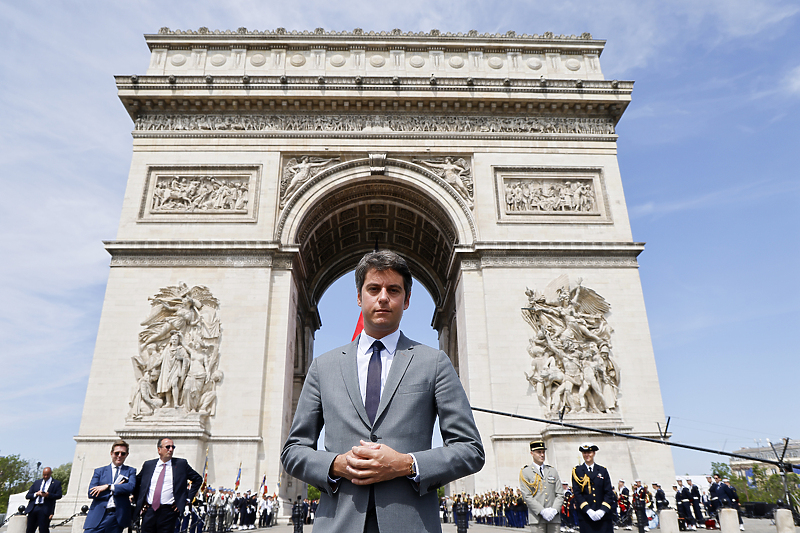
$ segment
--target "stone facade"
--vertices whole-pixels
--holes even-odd
[[[636,258],[644,247],[632,239],[617,160],[615,128],[630,100],[633,82],[604,80],[598,61],[605,43],[589,36],[455,34],[386,32],[162,31],[145,37],[152,54],[147,74],[116,76],[119,97],[132,118],[133,156],[117,238],[106,243],[111,267],[75,457],[68,506],[83,498],[92,468],[107,462],[108,445],[119,435],[131,442],[131,465],[154,456],[154,440],[165,433],[175,438],[179,454],[200,469],[208,449],[210,484],[232,484],[231,474],[242,462],[242,488],[256,489],[265,472],[269,487],[291,497],[304,488],[281,471],[279,455],[313,351],[314,333],[320,326],[316,305],[325,289],[377,243],[405,255],[437,306],[432,320],[474,406],[569,421],[656,437],[664,417]],[[579,460],[578,442],[591,438],[600,444],[599,460],[617,477],[665,480],[674,475],[668,448],[476,413],[488,456],[482,472],[453,484],[451,491],[483,491],[516,483],[519,467],[528,462],[527,441],[541,436],[549,444],[548,460],[565,476]]]

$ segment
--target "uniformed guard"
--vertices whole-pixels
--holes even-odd
[[[679,506],[682,508],[687,530],[691,530],[693,531],[697,529],[695,519],[692,513],[691,500],[691,494],[689,488],[684,486],[681,479],[677,479],[679,490]]]
[[[652,483],[653,488],[655,492],[655,502],[657,511],[669,508],[669,504],[664,491],[661,487],[659,483]]]
[[[519,475],[521,492],[528,509],[529,524],[533,533],[559,533],[561,523],[560,510],[564,500],[564,490],[558,472],[554,467],[544,464],[546,447],[543,441],[535,440],[530,443],[530,451],[533,463],[522,468]]]
[[[646,514],[646,507],[651,504],[649,491],[648,491],[646,486],[642,484],[641,480],[636,480],[634,485],[632,506],[635,512],[637,520],[637,526],[639,533],[643,533],[647,528],[649,531],[649,523]]]
[[[693,484],[691,479],[687,477],[686,481],[689,487],[692,509],[693,509],[697,525],[702,527],[705,522],[701,509],[701,494],[698,486]]]
[[[293,531],[295,533],[303,533],[303,524],[304,520],[303,503],[302,498],[299,494],[297,499],[292,507],[291,514],[291,519],[294,526]]]
[[[578,508],[579,526],[581,533],[613,533],[612,506],[616,503],[610,477],[606,468],[594,462],[595,453],[600,449],[592,443],[584,443],[579,448],[585,462],[572,469],[572,483],[575,500]]]
[[[630,499],[630,491],[625,484],[625,480],[620,479],[618,483],[618,496],[617,500],[619,512],[619,517],[618,526],[623,527],[627,530],[632,530],[631,526],[632,522],[631,518]]]
[[[709,515],[716,517],[718,511],[721,506],[720,501],[718,494],[718,481],[710,476],[706,476],[707,481],[709,484],[708,494],[709,496],[709,504],[708,511]]]

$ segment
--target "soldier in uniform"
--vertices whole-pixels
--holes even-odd
[[[683,485],[682,479],[677,479],[678,487],[678,503],[679,507],[682,511],[687,530],[696,530],[696,522],[692,514],[691,501],[691,494],[689,489]]]
[[[739,501],[738,494],[734,486],[730,484],[729,479],[725,479],[723,484],[727,489],[730,495],[731,507],[737,511],[740,532],[745,530],[742,519],[741,512]]]
[[[704,528],[705,521],[701,509],[701,504],[700,506],[701,498],[700,491],[698,486],[693,484],[692,479],[688,478],[686,480],[690,492],[691,502],[696,521],[698,527]]]
[[[653,488],[655,492],[655,502],[657,511],[669,508],[669,504],[664,491],[658,483],[652,483]]]
[[[573,492],[578,510],[580,533],[613,533],[612,507],[615,503],[614,493],[609,474],[606,468],[594,462],[595,453],[600,449],[592,443],[584,443],[579,448],[585,462],[573,468],[572,473],[572,482]]]
[[[524,501],[527,506],[531,531],[535,533],[559,533],[561,521],[559,512],[564,501],[564,490],[557,470],[551,466],[544,464],[546,447],[543,441],[539,440],[530,442],[530,452],[534,462],[520,470],[520,488]]]
[[[721,506],[718,494],[718,481],[710,476],[707,476],[706,478],[709,485],[708,493],[709,497],[709,504],[708,511],[709,515],[716,516],[718,511]]]
[[[624,480],[620,479],[618,483],[618,498],[619,518],[618,527],[624,527],[627,531],[632,529],[631,525],[630,502],[630,491],[625,484]]]
[[[297,499],[292,507],[291,514],[291,520],[293,524],[293,533],[303,533],[303,505],[302,496],[298,495]]]
[[[646,513],[647,506],[651,504],[650,495],[646,486],[642,484],[641,480],[637,480],[635,481],[632,506],[636,514],[637,522],[637,526],[639,533],[644,533],[645,530],[649,530],[649,522]]]

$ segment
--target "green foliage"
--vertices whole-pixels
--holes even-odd
[[[732,473],[730,467],[727,463],[721,462],[711,462],[711,469],[712,475],[718,475],[722,478],[732,478]]]
[[[57,480],[61,482],[62,486],[62,490],[64,494],[66,494],[68,487],[71,473],[72,463],[66,463],[52,469],[52,477]]]
[[[308,485],[307,490],[307,496],[309,500],[319,500],[321,493],[319,489],[311,485]]]
[[[440,499],[444,497],[445,495],[445,491],[444,487],[439,487],[437,490],[437,494]]]
[[[0,456],[0,513],[7,512],[8,499],[10,495],[22,492],[28,490],[32,482],[36,480],[37,474],[35,465],[31,462],[22,458],[18,455],[10,455],[8,456]]]

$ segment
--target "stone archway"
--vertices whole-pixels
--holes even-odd
[[[438,335],[440,348],[447,352],[457,371],[459,365],[455,339],[455,305],[453,294],[460,272],[457,256],[457,246],[474,241],[476,228],[470,211],[459,195],[435,174],[407,161],[388,159],[378,173],[370,164],[370,159],[364,158],[333,166],[307,182],[290,200],[280,218],[276,232],[284,247],[297,247],[292,269],[294,285],[298,295],[297,305],[288,311],[294,313],[295,332],[290,334],[295,340],[294,361],[286,366],[294,368],[290,419],[292,418],[307,371],[314,354],[314,332],[322,326],[316,307],[327,288],[341,276],[352,270],[363,255],[376,247],[396,251],[407,260],[414,276],[431,295],[435,308],[432,324]]]

